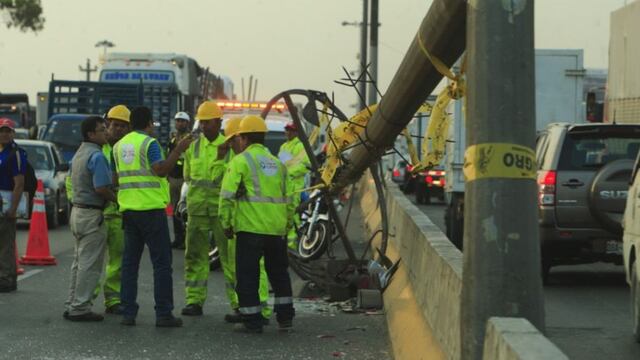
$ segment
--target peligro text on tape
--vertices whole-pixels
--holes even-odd
[[[519,145],[507,143],[484,143],[470,146],[465,152],[463,173],[467,182],[480,179],[491,178],[536,179],[536,174],[537,168],[535,160],[535,152],[530,148]]]

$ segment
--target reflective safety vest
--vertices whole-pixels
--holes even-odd
[[[118,210],[118,204],[110,201],[109,201],[103,212],[106,217],[117,217],[122,215]],[[111,167],[112,157],[112,146],[108,143],[103,145],[102,151],[107,160],[108,163]],[[112,189],[117,193],[117,188]]]
[[[243,152],[235,156],[228,165],[223,179],[220,199],[219,218],[224,229],[232,228],[236,232],[248,232],[269,235],[284,236],[292,223],[294,207],[288,192],[290,185],[287,180],[287,171],[283,164],[262,144],[252,144]]]
[[[165,209],[169,201],[169,187],[167,179],[154,174],[147,158],[149,146],[155,139],[141,132],[133,131],[122,138],[114,147],[113,151],[119,183],[118,200],[120,211],[132,210],[137,211],[160,209]]]
[[[278,155],[278,157],[282,163],[286,166],[289,177],[294,191],[300,190],[304,188],[305,176],[310,170],[306,167],[311,165],[303,145],[301,141],[298,137],[296,137],[286,142],[281,145]]]
[[[224,136],[218,135],[213,141],[209,141],[202,133],[199,138],[193,142],[184,154],[184,179],[189,185],[189,189],[187,195],[187,211],[189,215],[217,216],[218,212],[220,189],[225,169],[225,159],[218,160],[218,146],[224,143]]]

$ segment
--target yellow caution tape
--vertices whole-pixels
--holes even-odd
[[[530,179],[535,180],[537,168],[535,158],[535,151],[530,148],[514,144],[504,143],[486,143],[469,146],[465,153],[463,171],[467,182],[480,179],[495,178]]]
[[[368,122],[377,108],[377,103],[362,110],[351,118],[350,121],[343,122],[334,129],[326,128],[329,138],[327,142],[327,157],[322,172],[321,179],[326,184],[330,184],[337,169],[341,162],[341,152],[354,143],[359,140],[360,136],[363,132]]]
[[[411,136],[407,128],[405,128],[402,132],[405,138],[412,165],[418,164],[420,161],[417,151],[417,150],[411,138]]]
[[[431,55],[424,44],[420,32],[418,32],[417,35],[418,44],[423,52],[426,56],[431,62],[434,66],[442,75],[447,77],[452,80],[456,81],[456,75],[454,75],[452,71],[440,60],[436,57]]]

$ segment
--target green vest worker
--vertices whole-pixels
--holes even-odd
[[[235,255],[236,241],[235,236],[228,240],[226,255],[227,261],[221,261],[225,280],[226,292],[234,313],[225,315],[225,321],[232,323],[237,323],[242,322],[242,318],[238,309],[239,305],[237,295],[235,290],[236,278],[236,266]],[[225,170],[228,163],[235,155],[242,152],[238,139],[237,134],[242,117],[233,117],[227,121],[224,129],[225,137],[225,143],[229,145],[232,151],[229,151],[226,157]],[[262,307],[262,315],[264,319],[264,323],[268,325],[268,320],[272,314],[272,309],[268,306],[269,290],[269,286],[268,279],[264,265],[264,257],[261,257],[260,264],[259,297]],[[223,258],[223,252],[219,248],[221,259]]]
[[[236,289],[243,321],[235,330],[252,333],[261,333],[263,325],[259,295],[259,259],[264,256],[266,270],[275,294],[274,308],[280,329],[290,329],[294,315],[291,282],[287,269],[288,265],[286,235],[291,223],[293,208],[288,194],[286,168],[269,151],[263,144],[267,129],[264,120],[258,116],[248,115],[243,118],[240,124],[238,134],[240,145],[243,152],[234,157],[228,165],[222,186],[219,214],[226,236],[231,239],[236,234],[236,258],[237,282]]]
[[[209,253],[210,249],[209,232],[213,233],[214,240],[219,250],[221,263],[223,268],[227,265],[227,241],[218,219],[218,209],[220,188],[225,166],[225,158],[228,148],[224,143],[224,137],[219,133],[221,126],[223,113],[214,101],[206,101],[199,106],[196,117],[200,124],[202,132],[198,138],[192,143],[185,153],[184,160],[184,179],[189,185],[186,201],[188,218],[186,234],[185,269],[186,306],[182,311],[182,315],[193,316],[202,315],[202,308],[207,296],[207,284],[209,273]]]
[[[170,200],[174,210],[173,219],[174,240],[172,244],[172,248],[181,249],[185,249],[185,233],[184,224],[180,216],[177,216],[175,212],[177,207],[177,204],[180,199],[180,195],[183,183],[183,177],[184,159],[182,156],[177,162],[175,167],[169,175],[168,179],[170,187]],[[190,116],[186,113],[181,111],[174,116],[175,122],[175,133],[172,134],[168,148],[169,152],[173,150],[181,139],[189,135]]]
[[[120,295],[122,254],[124,249],[124,234],[122,226],[122,217],[118,209],[118,205],[113,202],[108,202],[103,214],[107,232],[107,245],[108,261],[106,266],[105,277],[103,286],[105,309],[106,314],[121,314]],[[128,133],[130,132],[130,112],[128,108],[123,105],[117,105],[109,110],[107,114],[107,144],[103,145],[102,150],[107,160],[111,166],[112,156],[112,146]]]
[[[300,193],[305,184],[305,175],[309,172],[310,162],[304,147],[298,136],[298,130],[295,123],[291,122],[285,126],[285,134],[288,140],[281,145],[278,156],[281,162],[286,166],[291,188],[292,199],[294,204],[294,210],[300,204]],[[300,225],[300,219],[298,215],[294,213],[294,222],[296,226],[291,228],[287,234],[288,246],[293,249],[297,249],[297,235],[294,229]]]
[[[172,170],[181,154],[185,151],[192,141],[191,136],[185,137],[169,155],[167,159],[163,160],[161,148],[157,141],[152,137],[154,127],[150,108],[138,107],[131,112],[131,124],[133,131],[121,139],[114,147],[114,159],[119,182],[118,199],[119,208],[122,213],[125,238],[125,246],[122,262],[121,299],[123,307],[122,325],[134,325],[138,309],[136,301],[139,264],[145,245],[148,247],[154,271],[154,293],[156,317],[156,327],[182,327],[182,320],[173,316],[172,256],[168,224],[165,209],[169,201],[168,183],[165,177]]]

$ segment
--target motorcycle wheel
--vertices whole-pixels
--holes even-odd
[[[298,255],[304,260],[314,260],[322,256],[326,250],[328,245],[328,241],[327,237],[329,236],[328,228],[329,224],[325,221],[318,221],[315,226],[314,230],[309,237],[307,233],[309,224],[305,224],[300,230],[300,235],[298,245]]]

